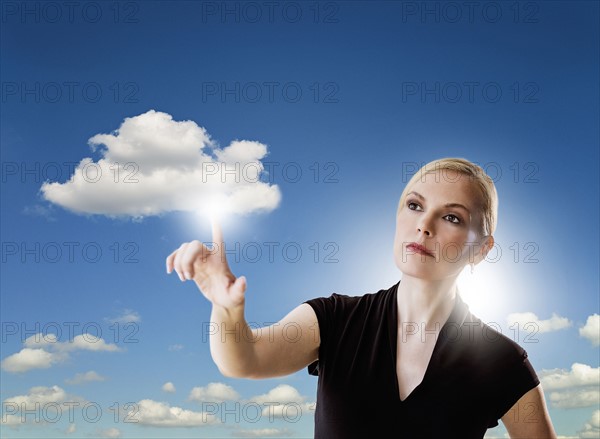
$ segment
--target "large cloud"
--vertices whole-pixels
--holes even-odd
[[[267,146],[257,141],[236,140],[226,147],[219,148],[204,129],[192,121],[174,121],[171,115],[151,110],[138,116],[127,118],[115,132],[110,134],[96,134],[87,142],[103,156],[96,163],[89,157],[81,160],[70,179],[65,182],[47,182],[42,185],[41,190],[44,199],[77,213],[105,215],[111,217],[127,216],[139,218],[174,211],[198,211],[216,203],[233,213],[244,214],[256,211],[270,211],[278,206],[281,196],[278,186],[260,180],[265,168],[261,161],[267,154]]]

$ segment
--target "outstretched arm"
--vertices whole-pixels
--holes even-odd
[[[250,328],[244,316],[246,283],[245,277],[235,277],[228,266],[220,226],[213,220],[213,247],[210,249],[198,241],[186,242],[166,258],[167,273],[176,271],[182,281],[194,280],[202,294],[212,303],[210,341],[211,356],[219,369],[226,376],[242,378],[267,378],[290,374],[301,369],[317,359],[320,344],[318,322],[315,312],[309,304],[299,305],[278,322],[270,326],[261,328]]]

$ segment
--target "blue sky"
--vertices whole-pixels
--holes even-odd
[[[221,377],[210,357],[207,334],[210,306],[194,286],[165,273],[164,258],[186,240],[210,241],[210,224],[205,217],[178,207],[140,218],[110,218],[103,215],[82,215],[43,197],[44,181],[66,184],[83,158],[98,162],[107,150],[88,146],[88,138],[117,131],[127,119],[155,112],[172,116],[172,124],[190,120],[206,130],[216,152],[241,139],[267,146],[262,181],[282,196],[269,210],[227,215],[222,224],[233,273],[248,278],[246,318],[259,326],[276,321],[302,301],[335,292],[356,295],[390,287],[402,277],[393,261],[394,216],[401,190],[417,167],[438,157],[461,156],[481,164],[495,180],[499,196],[499,221],[495,237],[502,254],[459,279],[473,312],[522,344],[546,388],[547,405],[559,436],[595,438],[599,430],[598,332],[599,114],[599,8],[597,2],[451,2],[204,2],[200,1],[56,2],[2,1],[1,31],[1,159],[2,165],[1,392],[4,437],[310,437],[317,381],[304,370],[284,378],[254,381]],[[138,199],[108,191],[102,204],[107,210],[135,208]],[[154,197],[162,187],[140,177],[133,187]],[[85,191],[70,206],[82,206],[93,198]],[[526,321],[535,322],[540,330],[533,335],[523,328]],[[140,423],[129,422],[127,407],[138,412]],[[505,437],[502,423],[487,436]],[[119,180],[132,176],[132,169],[120,169]],[[278,401],[270,419],[266,401]]]

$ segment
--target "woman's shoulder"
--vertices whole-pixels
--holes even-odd
[[[397,287],[397,283],[388,288],[379,290],[374,292],[368,292],[358,295],[334,292],[327,296],[316,297],[306,301],[306,303],[313,304],[319,303],[331,306],[357,307],[364,307],[369,308],[373,306],[382,305],[392,300],[395,300],[395,292]]]
[[[499,367],[507,366],[525,360],[528,356],[527,352],[524,347],[510,337],[508,333],[502,330],[501,326],[495,322],[484,322],[478,317],[474,315],[469,311],[461,327],[461,342],[471,350],[474,357],[494,363]]]

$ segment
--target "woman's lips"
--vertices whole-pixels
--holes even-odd
[[[406,248],[411,250],[417,253],[422,254],[428,256],[433,256],[432,252],[431,252],[426,248],[423,246],[413,242],[407,245]]]

